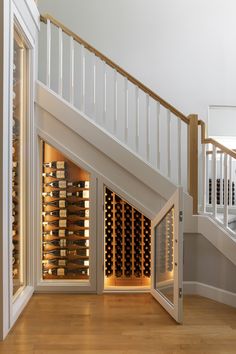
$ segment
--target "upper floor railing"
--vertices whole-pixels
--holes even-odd
[[[41,16],[42,23],[39,40],[39,80],[74,107],[84,114],[91,120],[119,140],[124,146],[142,159],[148,164],[174,183],[182,186],[193,198],[193,213],[208,212],[223,225],[228,227],[231,210],[234,205],[232,171],[236,153],[214,140],[206,137],[205,123],[199,119],[197,115],[186,116],[151,90],[146,86],[61,23],[49,15]],[[199,125],[201,129],[201,140],[199,145]],[[220,188],[220,199],[218,199],[217,188]],[[199,169],[199,160],[201,160],[201,169]],[[227,198],[229,194],[228,203],[224,203]],[[212,183],[211,191],[208,186]]]
[[[200,119],[198,123],[201,128],[202,162],[201,172],[202,180],[201,212],[209,214],[223,226],[235,234],[236,227],[235,188],[236,156],[236,152],[228,148],[212,138],[206,138],[206,124]]]

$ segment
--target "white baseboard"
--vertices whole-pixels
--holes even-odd
[[[184,284],[184,294],[188,294],[197,295],[209,298],[216,301],[223,303],[230,306],[236,307],[236,293],[235,293],[218,288],[202,283],[193,281],[192,281],[185,281]]]

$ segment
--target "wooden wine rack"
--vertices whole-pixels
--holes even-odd
[[[49,235],[51,230],[58,230],[60,227],[48,225],[46,226],[42,226],[43,234],[46,233],[46,235],[42,235],[42,269],[43,279],[47,280],[51,279],[60,280],[72,279],[89,280],[89,246],[82,249],[77,248],[76,254],[77,255],[69,254],[67,245],[66,247],[55,246],[55,250],[62,249],[68,252],[65,256],[51,254],[46,252],[44,244],[48,247],[50,240],[55,239],[61,240],[62,238],[57,236]],[[73,163],[57,150],[45,142],[42,142],[43,158],[43,163],[54,161],[64,161],[66,165],[66,176],[65,180],[70,182],[81,181],[90,181],[90,174]],[[50,192],[60,189],[49,186],[45,186],[45,184],[57,180],[55,177],[42,177],[42,192]],[[60,228],[60,230],[64,230],[76,232],[86,230],[89,232],[89,227],[74,225],[69,224],[66,228]],[[65,271],[65,275],[51,274],[43,274],[49,269],[57,269],[62,267]],[[86,199],[75,196],[65,198],[66,202],[71,201],[69,202],[89,201],[90,198]],[[78,274],[70,268],[69,274],[66,274],[67,266],[76,265],[77,269],[84,270],[85,274]],[[48,260],[63,260],[67,263],[64,265],[59,265],[47,264]],[[73,211],[73,215],[78,211],[89,209],[87,208],[71,206],[65,209]],[[47,215],[46,217],[42,217],[42,223],[45,219],[48,221],[59,220],[60,216],[51,216]],[[42,206],[42,211],[50,211],[59,210],[59,208],[54,206]],[[42,198],[42,204],[45,201],[49,202],[57,200],[60,198],[48,196]],[[69,187],[65,191],[76,192],[86,190],[85,188]],[[73,236],[67,235],[63,237],[66,242],[73,243]],[[56,170],[48,167],[43,167],[41,172],[46,173]],[[82,242],[86,245],[86,241],[89,241],[89,236],[79,236]],[[75,220],[89,220],[88,218],[77,216]],[[76,250],[72,245],[69,251]],[[78,261],[80,263],[78,269]]]
[[[150,286],[151,266],[151,221],[133,207],[106,187],[105,192],[105,278],[105,286]]]

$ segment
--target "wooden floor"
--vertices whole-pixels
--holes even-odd
[[[29,304],[4,342],[0,343],[0,354],[15,354],[55,354],[70,353],[89,354],[93,353],[100,354],[144,354],[148,353],[155,354],[177,354],[181,353],[192,354],[219,354],[236,353],[236,309],[215,302],[207,299],[194,296],[186,297],[184,303],[184,325],[177,325],[154,299],[148,294],[125,294],[119,295],[115,294],[97,295],[84,295],[38,294],[33,296]]]

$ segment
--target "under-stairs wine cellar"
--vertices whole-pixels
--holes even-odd
[[[150,286],[151,266],[151,221],[110,189],[105,188],[105,286]]]

